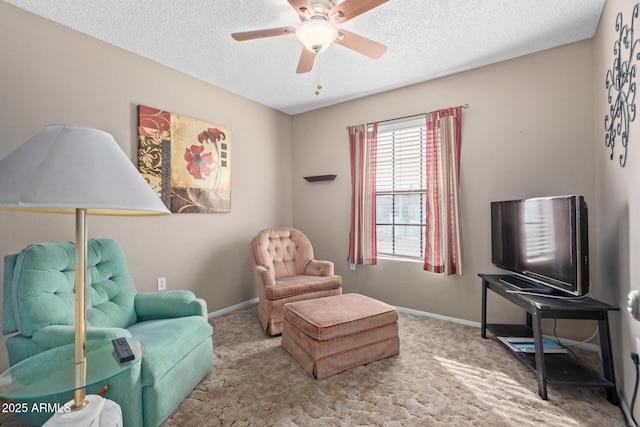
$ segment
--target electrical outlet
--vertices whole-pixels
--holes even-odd
[[[350,269],[351,271],[355,271],[356,269],[356,264],[354,263],[350,263]]]
[[[639,356],[640,354],[640,338],[636,338],[636,352]]]
[[[166,290],[166,277],[161,277],[157,279],[157,289],[158,291],[162,291]]]

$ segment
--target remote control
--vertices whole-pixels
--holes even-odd
[[[126,339],[127,338],[117,338],[112,340],[113,345],[120,364],[127,362],[134,359],[135,357]]]

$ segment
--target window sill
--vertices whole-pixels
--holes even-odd
[[[403,262],[420,263],[424,263],[424,261],[419,259],[412,258],[396,257],[384,255],[379,255],[378,258],[379,260],[398,261]]]

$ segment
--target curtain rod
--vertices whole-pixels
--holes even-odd
[[[407,116],[391,119],[379,121],[376,123],[383,123],[390,122],[394,121],[417,117],[424,115],[426,113],[422,113],[418,114],[410,115]],[[464,109],[468,109],[469,108],[469,104],[465,104],[460,106]],[[372,123],[367,123],[367,125],[374,124]]]

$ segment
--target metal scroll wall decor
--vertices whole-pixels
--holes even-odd
[[[607,133],[605,137],[605,144],[610,150],[610,159],[613,160],[616,142],[619,136],[623,151],[619,156],[620,167],[625,167],[626,163],[629,138],[630,122],[634,120],[636,115],[635,97],[636,93],[636,65],[635,60],[640,60],[640,54],[638,50],[640,39],[634,37],[634,27],[635,21],[638,17],[640,2],[634,8],[629,26],[623,22],[622,11],[617,16],[615,26],[618,38],[614,43],[613,49],[614,55],[613,67],[607,71],[606,80],[606,86],[608,94],[609,111],[604,121],[605,129]]]

